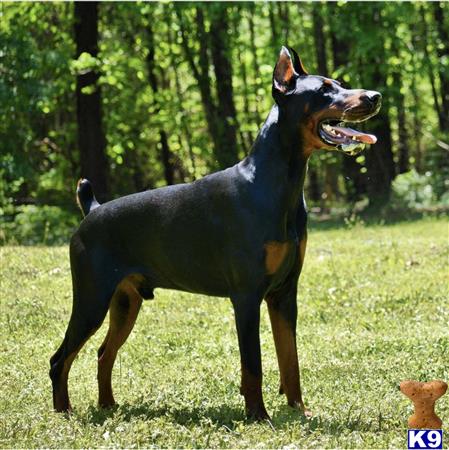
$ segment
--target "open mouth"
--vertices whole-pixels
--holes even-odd
[[[354,155],[363,150],[366,144],[374,144],[378,141],[375,135],[364,133],[355,129],[345,126],[345,123],[335,119],[322,120],[318,127],[319,136],[324,143],[344,152],[350,155]]]

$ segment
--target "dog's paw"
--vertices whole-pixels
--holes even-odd
[[[249,420],[261,421],[265,421],[266,420],[271,421],[271,419],[264,406],[265,405],[259,405],[259,406],[248,408],[246,410],[246,415]]]
[[[293,402],[295,403],[288,405],[295,409],[299,411],[301,413],[307,418],[309,418],[313,417],[313,413],[307,408],[305,406],[302,402]]]

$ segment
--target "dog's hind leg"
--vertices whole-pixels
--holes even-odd
[[[62,344],[50,360],[50,377],[52,381],[53,393],[53,401],[54,409],[59,412],[71,410],[68,392],[68,377],[71,366],[76,356],[86,342],[95,332],[101,326],[107,311],[107,301],[93,310],[89,306],[96,301],[97,296],[92,296],[92,293],[83,293],[81,289],[74,296],[73,306],[71,317]]]
[[[73,305],[70,320],[62,344],[50,360],[50,375],[53,391],[53,403],[55,411],[67,411],[71,409],[68,392],[68,378],[70,369],[74,359],[82,347],[101,325],[106,315],[115,286],[114,276],[113,272],[109,273],[104,269],[105,265],[102,260],[94,261],[85,250],[81,241],[77,237],[72,240],[70,251],[73,291]]]
[[[131,281],[125,279],[118,286],[113,296],[109,309],[109,318],[110,322],[108,331],[105,339],[98,351],[98,376],[97,374],[99,389],[99,405],[103,407],[109,407],[114,405],[115,401],[113,395],[111,380],[112,370],[118,351],[128,337],[134,325],[142,303],[142,298]]]

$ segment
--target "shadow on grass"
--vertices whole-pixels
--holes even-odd
[[[96,425],[102,425],[110,418],[119,416],[120,420],[130,422],[136,418],[147,420],[162,417],[166,417],[181,425],[196,424],[200,424],[208,420],[217,425],[225,425],[229,428],[234,427],[233,422],[246,420],[243,409],[227,405],[223,405],[215,407],[179,407],[174,406],[160,407],[155,407],[150,401],[137,404],[129,404],[117,405],[110,409],[104,409],[92,406],[89,408],[86,422]]]
[[[287,425],[293,423],[299,423],[301,427],[305,429],[306,432],[311,433],[318,431],[327,435],[339,436],[346,433],[355,431],[360,432],[375,432],[386,431],[386,427],[382,417],[374,418],[366,420],[362,417],[362,413],[357,414],[353,414],[349,411],[346,419],[337,418],[333,419],[317,415],[310,417],[306,417],[298,411],[287,406],[283,406],[276,411],[273,415],[273,424],[276,429],[282,429]]]
[[[239,423],[254,423],[254,421],[246,419],[243,409],[235,406],[223,405],[215,407],[168,407],[155,407],[150,401],[137,404],[128,404],[118,405],[111,409],[107,409],[91,406],[84,420],[93,425],[103,425],[108,419],[113,418],[126,422],[130,422],[136,419],[150,420],[155,418],[166,417],[180,425],[194,425],[203,426],[209,423],[219,428],[223,428],[229,432],[234,432]],[[275,432],[281,431],[293,424],[297,424],[307,432],[312,433],[316,431],[329,435],[338,436],[350,432],[372,432],[387,431],[381,417],[368,420],[364,420],[361,413],[353,416],[349,411],[347,418],[343,420],[339,419],[334,420],[322,417],[318,415],[308,418],[298,411],[287,406],[283,406],[274,412],[271,422]],[[266,426],[271,426],[266,422]]]

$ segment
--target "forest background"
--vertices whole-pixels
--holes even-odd
[[[0,3],[0,241],[26,243],[65,243],[80,218],[73,198],[77,179],[82,175],[92,180],[100,201],[169,184],[192,181],[211,172],[232,165],[247,154],[273,102],[271,95],[272,71],[282,44],[296,48],[309,72],[340,79],[351,86],[381,91],[384,104],[379,115],[370,121],[367,130],[378,136],[378,142],[356,158],[332,152],[318,151],[311,159],[305,194],[312,212],[322,218],[374,211],[377,217],[409,216],[413,213],[445,213],[449,204],[449,4],[444,2],[316,2],[106,3]]]

